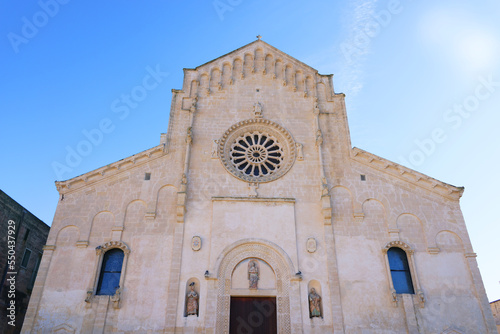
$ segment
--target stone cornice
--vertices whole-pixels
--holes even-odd
[[[212,197],[212,201],[230,201],[251,202],[290,202],[295,203],[295,198],[290,198],[268,197],[252,197],[226,196],[224,197]]]
[[[125,171],[131,170],[133,168],[158,158],[165,155],[165,144],[161,144],[154,147],[131,156],[110,164],[89,172],[65,181],[57,181],[55,182],[57,190],[61,194],[65,194],[96,183],[102,181]]]
[[[464,189],[463,187],[457,187],[440,181],[421,173],[385,159],[361,149],[354,147],[351,151],[351,159],[397,178],[410,183],[414,185],[427,190],[451,200],[459,200],[463,193]]]

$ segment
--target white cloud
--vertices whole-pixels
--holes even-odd
[[[344,62],[339,76],[343,77],[345,91],[349,91],[351,97],[355,96],[363,87],[364,83],[364,68],[365,56],[371,52],[371,38],[362,40],[361,36],[366,36],[363,31],[369,22],[374,20],[374,14],[377,0],[356,0],[352,2],[352,8],[348,9],[349,13],[353,13],[350,17],[346,17],[347,26],[344,30],[350,31],[348,37],[341,45],[345,48],[355,48],[355,52],[350,54],[344,50],[343,54],[344,58]]]

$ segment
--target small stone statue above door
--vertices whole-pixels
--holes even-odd
[[[250,260],[248,266],[248,273],[249,285],[249,289],[258,289],[259,273],[260,275],[258,261],[254,260]]]

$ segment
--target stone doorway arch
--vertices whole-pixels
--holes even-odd
[[[231,279],[234,268],[242,261],[248,258],[258,258],[270,265],[274,271],[276,276],[276,297],[278,333],[291,333],[290,304],[290,286],[291,280],[295,278],[294,273],[294,267],[289,257],[280,247],[273,243],[262,239],[245,239],[232,244],[223,251],[217,260],[215,268],[215,272],[217,276],[217,301],[216,324],[216,333],[229,333],[231,286]]]

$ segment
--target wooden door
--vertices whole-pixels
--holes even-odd
[[[276,302],[276,297],[231,297],[230,312],[230,334],[277,334]]]

